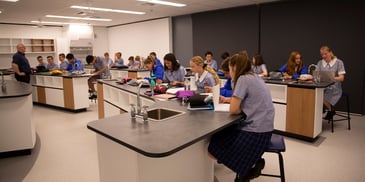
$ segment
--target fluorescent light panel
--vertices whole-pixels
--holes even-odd
[[[84,20],[99,21],[112,21],[112,19],[106,19],[96,18],[82,17],[78,17],[66,16],[50,15],[46,15],[46,17],[51,18],[55,18],[70,19]]]
[[[90,10],[99,11],[109,12],[122,13],[133,14],[137,14],[141,15],[146,13],[144,12],[131,11],[123,10],[112,9],[104,8],[88,7],[82,6],[78,6],[75,5],[71,6],[71,8],[80,9]]]
[[[0,1],[11,2],[17,2],[19,0],[0,0]]]
[[[57,22],[43,21],[30,21],[33,23],[48,24],[64,25],[69,25],[74,24],[81,25],[85,25],[87,24],[80,23],[76,23],[62,22]]]
[[[178,7],[182,7],[186,6],[186,4],[176,3],[167,1],[157,0],[136,0],[139,1],[150,3],[157,4],[172,6]]]

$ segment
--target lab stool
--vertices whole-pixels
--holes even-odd
[[[279,165],[280,171],[280,175],[268,174],[263,174],[265,173],[260,174],[260,176],[264,176],[280,178],[281,180],[281,182],[285,182],[284,163],[283,157],[281,153],[281,152],[285,152],[286,149],[284,140],[283,136],[276,134],[272,134],[271,140],[269,145],[265,151],[264,152],[270,153],[274,153],[278,155]]]
[[[271,174],[267,174],[263,173],[259,174],[259,176],[264,176],[280,178],[281,180],[281,182],[285,182],[284,163],[283,157],[281,153],[281,152],[285,152],[285,144],[283,136],[276,134],[273,133],[271,139],[269,146],[265,149],[264,153],[274,153],[278,155],[279,165],[280,171],[280,175]],[[239,176],[237,173],[235,181],[239,181]]]
[[[332,119],[328,120],[328,121],[331,125],[331,130],[333,134],[334,131],[334,122],[337,121],[342,121],[346,120],[348,121],[347,125],[348,123],[348,130],[351,130],[350,119],[351,121],[350,112],[350,107],[349,94],[345,92],[342,92],[342,94],[341,98],[345,98],[346,100],[346,114],[341,114],[337,113],[334,115]],[[334,117],[337,116],[341,118],[335,119]]]

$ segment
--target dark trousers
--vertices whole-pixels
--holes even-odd
[[[30,74],[25,74],[27,75],[22,76],[15,74],[15,76],[16,80],[21,82],[30,83]]]

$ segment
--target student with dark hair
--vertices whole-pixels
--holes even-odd
[[[66,55],[66,59],[70,62],[69,63],[67,67],[67,71],[73,73],[71,72],[79,71],[83,71],[84,69],[83,70],[83,65],[81,61],[81,60],[75,58],[73,54],[69,53]]]
[[[230,98],[232,95],[232,83],[231,85],[232,79],[230,75],[229,66],[229,57],[227,57],[223,62],[221,69],[224,73],[224,75],[227,79],[225,84],[223,88],[222,86],[220,89],[220,101],[224,103],[226,102],[230,102],[226,99],[230,99]]]
[[[51,71],[52,70],[58,70],[59,68],[59,67],[55,62],[54,64],[54,60],[53,56],[47,56],[47,61],[48,63],[46,69]]]
[[[44,68],[47,68],[47,64],[45,61],[44,63],[43,56],[37,56],[38,65],[36,66],[44,66]]]
[[[67,67],[69,63],[67,59],[64,57],[66,57],[64,53],[60,53],[59,56],[60,66],[59,66],[62,71],[67,71]]]
[[[136,60],[135,59],[133,56],[130,56],[128,59],[129,62],[128,62],[127,66],[131,69],[138,69],[140,65],[140,62]]]
[[[218,71],[218,68],[216,60],[213,59],[213,53],[209,51],[208,50],[205,54],[206,61],[205,59],[204,63],[211,67],[214,71]]]
[[[93,94],[89,97],[89,99],[93,99],[97,98],[97,96],[95,88],[93,82],[97,79],[101,79],[103,73],[104,75],[107,70],[107,66],[105,61],[102,57],[89,55],[86,58],[87,64],[92,64],[95,70],[91,71],[91,74],[94,74],[88,80],[89,91]]]
[[[335,81],[335,83],[329,86],[324,89],[324,96],[323,103],[326,108],[328,111],[324,119],[328,119],[326,120],[332,119],[335,112],[334,105],[338,102],[341,97],[342,93],[342,89],[341,82],[343,82],[345,77],[346,72],[345,69],[343,61],[337,58],[334,54],[332,50],[327,46],[323,46],[320,48],[320,52],[322,59],[323,60],[318,61],[317,66],[319,70],[325,71],[329,71],[333,72]]]
[[[253,57],[252,62],[252,71],[258,75],[262,77],[264,77],[268,76],[268,72],[266,66],[264,62],[263,57],[261,54],[257,54]]]
[[[117,66],[123,66],[124,65],[124,61],[122,57],[122,53],[121,52],[117,52],[116,54],[115,52],[115,56],[114,65]]]
[[[184,85],[184,81],[185,71],[184,67],[179,64],[174,54],[170,53],[169,53],[164,56],[164,76],[163,81],[168,83],[172,86],[176,86],[178,85],[182,86]]]
[[[239,175],[238,181],[248,181],[257,176],[264,167],[265,161],[261,158],[270,141],[274,125],[274,118],[275,112],[271,97],[270,92],[263,80],[257,75],[252,72],[251,65],[247,55],[243,54],[234,54],[229,61],[229,68],[234,86],[232,97],[230,103],[230,113],[236,115],[241,114],[242,116],[239,124],[236,124],[217,133],[212,136],[208,149],[209,152],[218,162],[223,164]]]

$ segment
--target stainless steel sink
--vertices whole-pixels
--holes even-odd
[[[178,116],[184,114],[184,112],[170,109],[164,108],[155,108],[151,110],[149,110],[147,111],[148,115],[148,119],[154,121],[160,121],[170,119]]]

